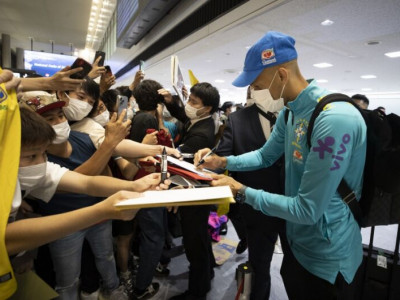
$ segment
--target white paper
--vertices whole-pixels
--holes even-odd
[[[179,66],[179,61],[177,56],[172,54],[171,59],[171,79],[172,85],[175,90],[175,91],[185,105],[186,101],[186,100],[183,95],[182,90],[184,83],[183,76],[181,70]]]
[[[168,190],[156,191],[147,191],[143,193],[141,197],[129,199],[122,201],[115,205],[116,207],[120,207],[132,205],[144,205],[149,203],[156,204],[160,204],[161,207],[164,204],[173,203],[179,206],[179,202],[187,202],[216,199],[231,198],[233,197],[231,190],[229,186],[221,186],[219,187],[208,187],[200,188]]]
[[[171,163],[184,169],[197,174],[201,176],[206,179],[212,179],[212,177],[199,170],[192,164],[183,160],[180,160],[175,158],[171,156],[167,156],[167,161]],[[212,171],[206,170],[204,170],[210,173],[214,173]],[[156,155],[159,157],[161,157],[161,155]]]

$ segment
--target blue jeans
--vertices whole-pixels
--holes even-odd
[[[167,227],[166,220],[166,208],[146,208],[139,211],[136,216],[137,221],[140,228],[139,241],[139,265],[135,288],[138,290],[145,290],[152,282],[153,276],[158,263],[160,260],[165,242],[165,231]]]
[[[49,244],[50,252],[52,257],[54,268],[56,275],[56,291],[60,294],[59,299],[65,299],[72,300],[79,299],[78,292],[79,280],[81,269],[81,258],[84,239],[88,241],[95,257],[96,266],[101,276],[103,288],[109,291],[116,289],[119,285],[119,281],[116,270],[116,266],[113,252],[112,235],[112,230],[111,221],[107,221],[69,235],[61,239],[55,241]]]

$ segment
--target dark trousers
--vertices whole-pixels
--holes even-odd
[[[254,276],[252,279],[252,290],[250,300],[268,300],[269,298],[271,286],[270,267],[276,241],[279,233],[282,245],[284,251],[286,250],[284,245],[286,240],[285,229],[285,221],[281,219],[267,216],[261,212],[253,209],[250,205],[245,204],[240,207],[245,224],[247,237],[249,261],[254,271]]]
[[[236,204],[230,204],[229,211],[227,215],[230,220],[231,221],[240,240],[247,240],[247,236],[246,227],[244,219],[244,217],[241,211],[242,211],[241,207],[244,205],[234,203]]]
[[[208,218],[211,210],[211,206],[191,206],[187,207],[179,207],[181,218],[183,240],[186,256],[190,264],[189,271],[189,293],[194,296],[199,297],[205,297],[211,288],[211,280],[213,276],[213,268],[215,265],[215,259],[212,250],[210,237],[208,233]]]
[[[137,223],[140,228],[139,239],[139,265],[135,288],[138,290],[145,290],[152,282],[155,270],[160,259],[163,249],[165,241],[166,215],[166,208],[148,208],[146,209],[142,209],[136,214]]]
[[[333,284],[312,274],[303,267],[296,259],[290,249],[288,249],[284,256],[281,269],[281,273],[287,294],[290,300],[352,300],[356,299],[357,288],[361,273],[361,268],[359,268],[354,278],[352,283],[348,284],[340,273],[337,276],[335,283]]]

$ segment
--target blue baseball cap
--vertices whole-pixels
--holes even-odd
[[[246,55],[243,71],[232,83],[234,86],[243,87],[250,85],[259,75],[264,69],[270,67],[284,63],[295,59],[298,57],[297,52],[294,46],[296,41],[290,36],[274,31],[270,31],[254,44],[248,51]]]

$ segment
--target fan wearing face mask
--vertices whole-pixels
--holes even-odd
[[[115,147],[128,133],[129,125],[124,130],[110,126],[108,133],[101,146],[97,151],[88,135],[71,130],[63,110],[65,102],[58,100],[54,95],[32,92],[24,95],[22,101],[43,117],[52,127],[56,134],[54,141],[47,149],[49,160],[69,169],[88,175],[99,175],[107,169],[107,164]],[[77,286],[73,284],[80,273],[80,268],[77,248],[82,247],[83,239],[87,239],[94,254],[97,266],[103,266],[97,269],[104,281],[104,293],[117,293],[119,282],[117,273],[107,271],[107,269],[116,269],[115,261],[108,258],[113,255],[111,235],[111,222],[105,222],[95,226],[84,232],[74,234],[65,239],[61,239],[49,244],[50,251],[56,275],[56,289],[60,292],[61,299],[68,298],[74,298],[77,292]],[[98,202],[99,198],[76,194],[56,194],[49,203],[38,202],[38,212],[43,215],[51,215],[65,212],[92,205]],[[25,186],[27,181],[22,178],[32,179],[27,183],[31,185],[38,181],[42,180],[35,177],[46,173],[36,168],[46,168],[46,162],[27,169],[21,169],[21,188],[25,190],[34,188],[30,186]],[[88,95],[79,92],[80,97],[94,99]],[[25,174],[27,170],[35,172],[32,177]],[[88,82],[84,84],[93,84],[93,90],[96,86],[95,82]],[[71,262],[73,267],[68,267]],[[67,251],[68,255],[62,252]]]
[[[86,108],[87,114],[79,113],[79,118],[75,117],[73,119],[79,119],[84,121],[73,123],[71,126],[74,130],[88,134],[97,149],[103,142],[106,130],[100,123],[96,122],[93,118],[103,123],[105,120],[104,115],[97,118],[99,110],[96,111],[97,103],[94,99],[98,99],[99,95],[94,96],[93,89],[87,85],[91,81],[86,79],[81,88],[74,91],[69,91],[68,95],[64,92],[57,92],[59,98],[67,103],[70,98],[79,101],[87,102],[93,108],[90,110]],[[146,157],[150,155],[154,156],[162,153],[163,146],[155,145],[154,136],[146,137],[146,143],[139,143],[128,139],[124,139],[114,148],[113,156],[120,156],[129,159],[133,159]],[[101,94],[101,99],[110,114],[117,113],[117,107],[116,105],[117,97],[120,93],[116,89],[111,89]],[[166,147],[167,153],[176,157],[181,156],[178,150],[172,148]],[[116,122],[118,123],[122,123],[125,127],[129,119],[125,122]],[[64,111],[68,109],[68,105],[64,110]],[[71,118],[70,120],[67,115],[68,120],[72,122]],[[87,120],[86,116],[87,116],[91,119]],[[102,114],[106,114],[104,110]],[[78,113],[73,114],[78,116]],[[125,113],[129,113],[129,110]],[[88,105],[84,104],[85,107]]]
[[[211,243],[207,228],[211,206],[179,207],[185,249],[187,258],[190,264],[189,279],[189,287],[187,291],[180,295],[176,296],[170,299],[206,299],[207,294],[211,288],[211,280],[214,274],[215,259],[211,247]],[[178,103],[174,102],[170,93],[166,89],[159,90],[159,93],[164,96],[165,103],[172,116],[184,123],[184,128],[181,140],[177,143],[181,152],[185,153],[194,153],[206,145],[210,148],[214,147],[215,143],[215,123],[211,115],[218,110],[220,98],[218,90],[209,83],[203,82],[192,86],[187,104],[183,107]]]

